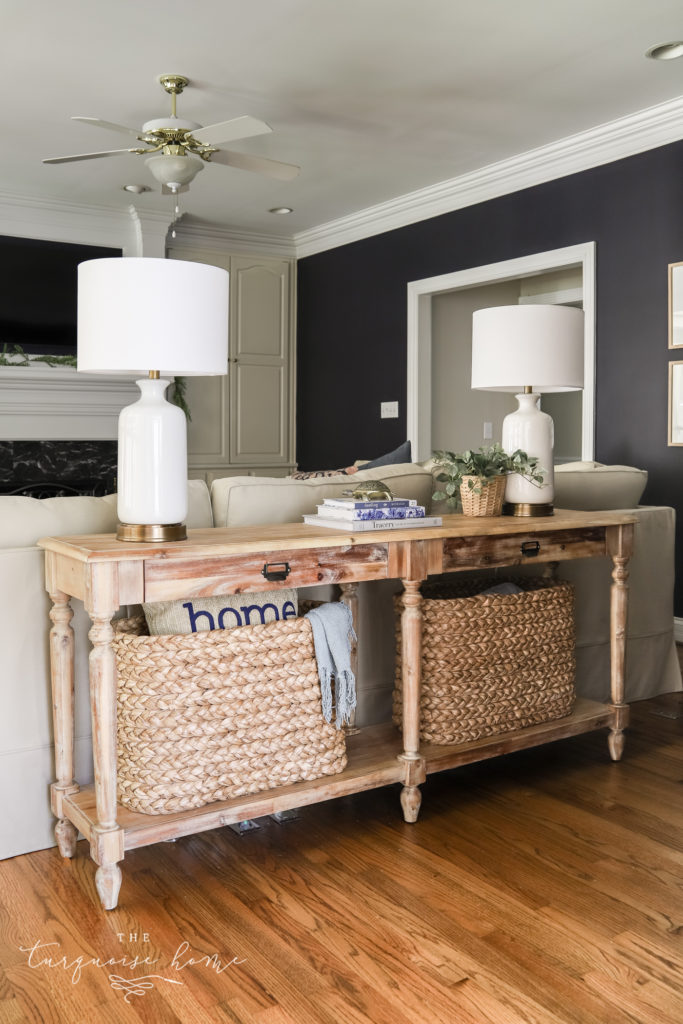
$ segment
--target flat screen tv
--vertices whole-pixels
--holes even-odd
[[[79,263],[91,259],[122,256],[120,249],[6,236],[0,236],[0,350],[12,351],[16,345],[26,353],[76,355],[77,295],[77,268]]]

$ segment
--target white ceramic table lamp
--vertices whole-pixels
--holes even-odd
[[[518,474],[509,476],[505,496],[507,513],[515,515],[552,515],[554,492],[553,457],[553,419],[539,408],[540,393],[575,390],[583,388],[584,346],[584,312],[570,306],[538,305],[501,306],[478,310],[473,315],[472,346],[472,389],[517,392],[518,409],[505,417],[502,430],[502,446],[509,454],[520,448],[531,456],[536,456],[544,472],[544,483],[539,487]]]
[[[187,537],[184,522],[187,515],[187,434],[185,413],[164,399],[170,376],[227,374],[229,278],[227,271],[213,266],[179,260],[127,257],[90,260],[78,266],[78,316],[77,365],[80,372],[130,375],[149,373],[149,377],[137,380],[142,397],[120,412],[118,439],[118,539],[129,541],[178,541]]]

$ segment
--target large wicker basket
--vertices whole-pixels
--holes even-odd
[[[420,736],[423,741],[439,744],[463,743],[560,718],[570,713],[575,699],[574,680],[575,675],[573,593],[570,584],[534,577],[515,580],[522,593],[482,595],[482,580],[423,585],[422,680],[420,710]],[[397,599],[397,664],[394,694],[394,723],[401,725],[403,703],[402,696],[400,611],[402,607],[400,595]]]
[[[211,803],[340,772],[346,766],[345,733],[323,719],[319,680],[309,619],[300,618],[232,629],[167,636],[140,635],[146,628],[143,617],[119,622],[114,642],[118,679],[118,799],[125,807],[153,815],[200,807]]]

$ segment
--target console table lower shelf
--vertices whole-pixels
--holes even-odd
[[[419,783],[429,774],[596,730],[615,727],[618,715],[621,728],[625,726],[623,706],[617,711],[609,705],[578,699],[572,714],[561,719],[463,744],[447,745],[426,744],[421,747],[419,763],[409,765],[415,778],[407,779],[407,764],[402,758],[403,743],[398,728],[388,724],[364,728],[347,738],[348,766],[340,774],[210,804],[200,808],[161,815],[151,815],[132,811],[118,805],[117,820],[124,833],[124,849],[129,850],[297,807],[301,807],[395,783]],[[90,841],[97,822],[97,813],[94,786],[88,786],[63,798],[63,809],[66,817]]]

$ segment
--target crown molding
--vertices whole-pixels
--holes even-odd
[[[176,226],[176,238],[167,240],[169,247],[177,251],[202,249],[207,251],[251,254],[255,253],[292,258],[297,255],[293,237],[274,236],[252,232],[243,232],[222,228],[216,225],[198,224],[181,219]]]
[[[0,191],[0,234],[49,240],[125,248],[129,245],[131,230],[131,220],[129,210],[120,208],[79,204],[51,197],[31,196]]]
[[[148,210],[132,204],[124,208],[81,204],[52,197],[21,195],[0,190],[0,234],[57,241],[109,246],[122,249],[125,255],[163,257],[167,245],[176,250],[188,249],[250,254],[255,253],[294,258],[296,254],[293,238],[224,229],[219,226],[180,221],[176,226],[176,239],[169,238],[170,218],[166,212]]]
[[[297,258],[304,257],[543,183],[554,179],[585,170],[680,140],[683,133],[683,95],[670,101],[649,108],[454,178],[296,234],[294,238]]]

